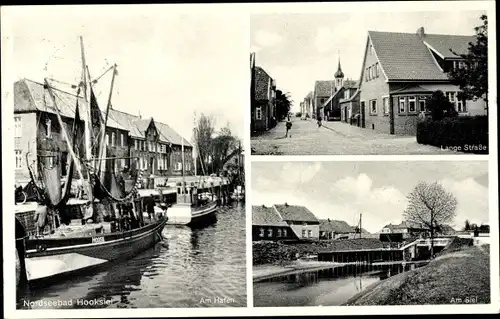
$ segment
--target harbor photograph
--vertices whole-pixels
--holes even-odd
[[[235,106],[247,90],[235,80],[247,71],[240,62],[246,57],[247,42],[237,40],[245,29],[238,16],[225,13],[204,14],[189,11],[167,10],[162,6],[73,6],[12,8],[9,18],[12,74],[12,113],[13,163],[15,206],[9,212],[15,216],[15,231],[15,269],[16,309],[172,308],[211,307],[247,307],[245,188],[244,109]]]
[[[491,304],[490,269],[490,228],[487,161],[390,161],[386,162],[288,161],[254,162],[251,168],[253,295],[254,307],[284,307],[329,306],[481,304]]]
[[[272,13],[252,14],[250,19],[251,91],[251,155],[443,155],[488,154],[488,14],[478,6],[457,10],[453,2],[444,2],[440,9],[396,11],[360,10],[334,12]]]

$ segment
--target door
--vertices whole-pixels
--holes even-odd
[[[393,103],[392,98],[393,97],[389,97],[389,107],[390,115],[389,113],[390,123],[390,134],[394,134],[395,133],[394,130],[395,130],[394,125],[395,125],[394,120],[394,116],[395,112],[394,107],[396,103]]]
[[[360,109],[361,123],[361,127],[364,128],[365,128],[365,101],[361,101],[360,104]]]

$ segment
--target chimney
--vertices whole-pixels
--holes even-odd
[[[416,33],[420,38],[424,38],[425,34],[424,27],[420,27],[417,31]]]

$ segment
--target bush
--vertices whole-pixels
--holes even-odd
[[[426,144],[440,147],[443,149],[449,149],[462,152],[481,154],[488,154],[488,116],[463,116],[465,117],[445,118],[439,121],[425,121],[417,124],[417,142],[420,144]]]
[[[297,259],[297,254],[299,251],[295,247],[280,243],[276,242],[253,242],[253,265],[266,264],[271,264],[282,265]]]
[[[295,115],[297,116],[295,117],[301,117],[302,115],[302,113],[301,112],[297,112]]]

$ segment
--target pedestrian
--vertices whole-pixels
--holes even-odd
[[[322,120],[321,116],[318,116],[318,120],[317,121],[318,127],[321,127],[322,125]]]
[[[154,211],[155,203],[154,196],[152,193],[151,195],[148,199],[146,206],[148,215],[150,220],[152,220],[152,218],[154,215]]]
[[[289,130],[291,129],[292,125],[292,123],[290,119],[288,119],[288,121],[286,123],[286,133],[285,137],[288,137]],[[291,135],[290,136],[291,138]]]
[[[77,184],[77,198],[80,199],[82,198],[83,194],[83,183],[82,179],[78,179]]]

